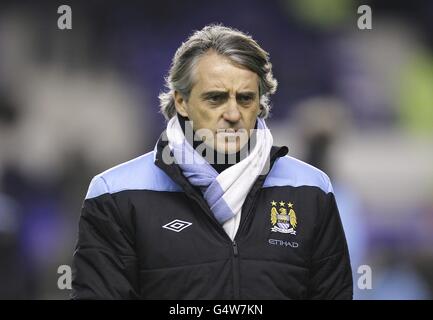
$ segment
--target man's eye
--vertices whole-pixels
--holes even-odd
[[[239,96],[238,99],[239,102],[244,103],[251,103],[249,102],[253,101],[253,97],[251,96]]]
[[[208,101],[212,102],[210,103],[215,103],[220,102],[224,99],[223,98],[222,96],[209,96],[208,99]]]

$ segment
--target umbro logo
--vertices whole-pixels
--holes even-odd
[[[172,231],[179,232],[188,227],[191,225],[192,225],[192,223],[176,219],[161,227]]]

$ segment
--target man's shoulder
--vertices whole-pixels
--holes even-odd
[[[164,191],[179,191],[179,187],[158,167],[154,164],[155,156],[154,150],[123,163],[119,164],[96,175],[91,182],[86,197],[86,199],[94,198],[106,193],[112,194],[128,190],[141,190]]]
[[[294,186],[292,187],[309,186],[318,187],[326,193],[333,192],[332,185],[328,176],[321,170],[305,162],[293,157],[287,155],[277,159],[265,181],[264,187],[283,186]]]

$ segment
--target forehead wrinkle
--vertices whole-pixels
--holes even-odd
[[[201,85],[201,91],[204,92],[218,91],[219,92],[226,92],[231,94],[254,93],[258,93],[258,85],[252,85],[250,81],[248,81],[237,83],[237,80],[231,82],[231,83],[226,85],[222,80],[218,79],[215,79],[210,83],[203,82]]]
[[[209,54],[201,57],[195,67],[196,84],[198,84],[201,92],[216,90],[214,89],[238,93],[243,90],[258,92],[259,88],[259,83],[257,74],[250,70],[238,66],[227,58],[216,54]],[[236,73],[237,73],[234,78],[231,73]],[[219,60],[217,64],[215,60]]]

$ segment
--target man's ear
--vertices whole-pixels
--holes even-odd
[[[188,117],[188,114],[186,106],[186,102],[182,95],[177,91],[175,91],[173,95],[174,95],[175,108],[176,108],[177,113],[178,113],[184,117]]]
[[[262,104],[260,102],[257,114],[257,116],[259,116],[261,112],[262,112],[264,108]]]

